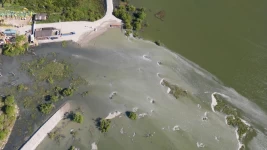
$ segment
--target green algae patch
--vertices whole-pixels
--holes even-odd
[[[217,102],[217,105],[213,107],[215,111],[222,113],[226,115],[226,120],[228,125],[233,127],[237,129],[238,141],[239,139],[240,143],[244,143],[245,140],[246,142],[246,143],[254,137],[256,136],[256,133],[254,129],[248,124],[243,120],[241,119],[237,109],[227,102],[223,96],[219,94],[213,94]],[[239,149],[239,150],[245,147],[243,144]]]
[[[187,91],[181,88],[176,85],[172,84],[165,80],[162,80],[161,84],[164,86],[168,87],[169,89],[168,88],[168,93],[172,95],[177,99],[180,97],[185,97],[189,95]]]

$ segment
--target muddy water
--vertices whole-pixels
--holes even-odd
[[[266,145],[266,135],[264,135],[264,128],[267,124],[266,120],[267,118],[266,114],[256,105],[230,88],[224,87],[220,81],[214,76],[181,56],[161,47],[156,46],[150,42],[139,40],[125,38],[118,30],[110,30],[100,37],[90,42],[88,46],[82,49],[70,45],[66,49],[49,47],[40,52],[56,51],[75,65],[75,71],[88,80],[89,85],[79,90],[82,91],[90,90],[89,95],[85,97],[75,96],[70,99],[73,110],[81,108],[84,114],[84,122],[80,124],[69,122],[65,120],[58,124],[64,137],[58,144],[47,137],[39,146],[38,150],[50,149],[61,150],[67,149],[72,145],[84,149],[91,149],[91,144],[95,142],[100,150],[107,149],[121,150],[130,149],[195,149],[204,147],[204,149],[238,149],[238,142],[236,138],[235,129],[225,124],[225,116],[212,112],[210,105],[211,103],[211,94],[214,92],[219,92],[229,96],[229,101],[236,107],[242,110],[243,118],[253,125],[257,127],[258,136],[248,143],[249,149],[263,149]],[[121,116],[112,120],[112,124],[109,132],[104,134],[99,132],[95,125],[94,119],[98,117],[105,118],[110,112],[118,111],[123,112]],[[176,99],[171,95],[167,93],[168,89],[159,83],[163,78],[174,84],[178,85],[189,92],[191,96]],[[135,122],[127,118],[124,112],[134,110],[141,116]],[[74,137],[70,134],[70,130],[77,131],[77,135]],[[111,99],[109,98],[113,91],[118,93]],[[150,103],[152,99],[156,103]]]

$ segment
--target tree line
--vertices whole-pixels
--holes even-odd
[[[48,14],[48,18],[47,22],[56,22],[60,20],[61,21],[75,21],[73,20],[79,21],[81,20],[86,21],[86,20],[90,21],[94,21],[99,19],[103,17],[105,12],[104,1],[105,0],[0,0],[3,8],[5,3],[10,3],[11,5],[18,6],[23,6],[27,8],[28,10],[33,11],[36,13],[46,13]]]

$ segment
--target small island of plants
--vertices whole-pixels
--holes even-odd
[[[163,80],[161,84],[164,86],[168,87],[170,91],[169,90],[169,94],[173,95],[177,100],[179,97],[183,97],[188,96],[188,92],[185,90],[181,88],[176,85],[174,85],[165,80]]]
[[[84,119],[83,115],[81,113],[77,112],[76,113],[72,113],[71,116],[71,120],[77,123],[82,123]]]
[[[217,104],[214,108],[214,110],[222,113],[227,115],[226,120],[228,125],[233,126],[231,127],[237,128],[237,133],[239,138],[238,140],[242,143],[245,138],[251,138],[255,136],[256,134],[256,133],[252,127],[248,125],[241,119],[239,114],[236,108],[235,108],[226,101],[224,97],[219,94],[214,94],[215,99],[216,97]]]
[[[137,114],[136,113],[131,111],[127,111],[126,114],[128,117],[129,118],[132,120],[136,120],[137,118]]]
[[[100,118],[96,119],[96,125],[99,130],[103,133],[109,132],[108,131],[110,127],[111,121],[110,119],[103,119]]]

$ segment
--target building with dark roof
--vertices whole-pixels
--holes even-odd
[[[48,37],[60,35],[60,29],[58,29],[51,27],[46,27],[44,28],[39,28],[35,29],[34,36],[36,39],[46,38]]]

